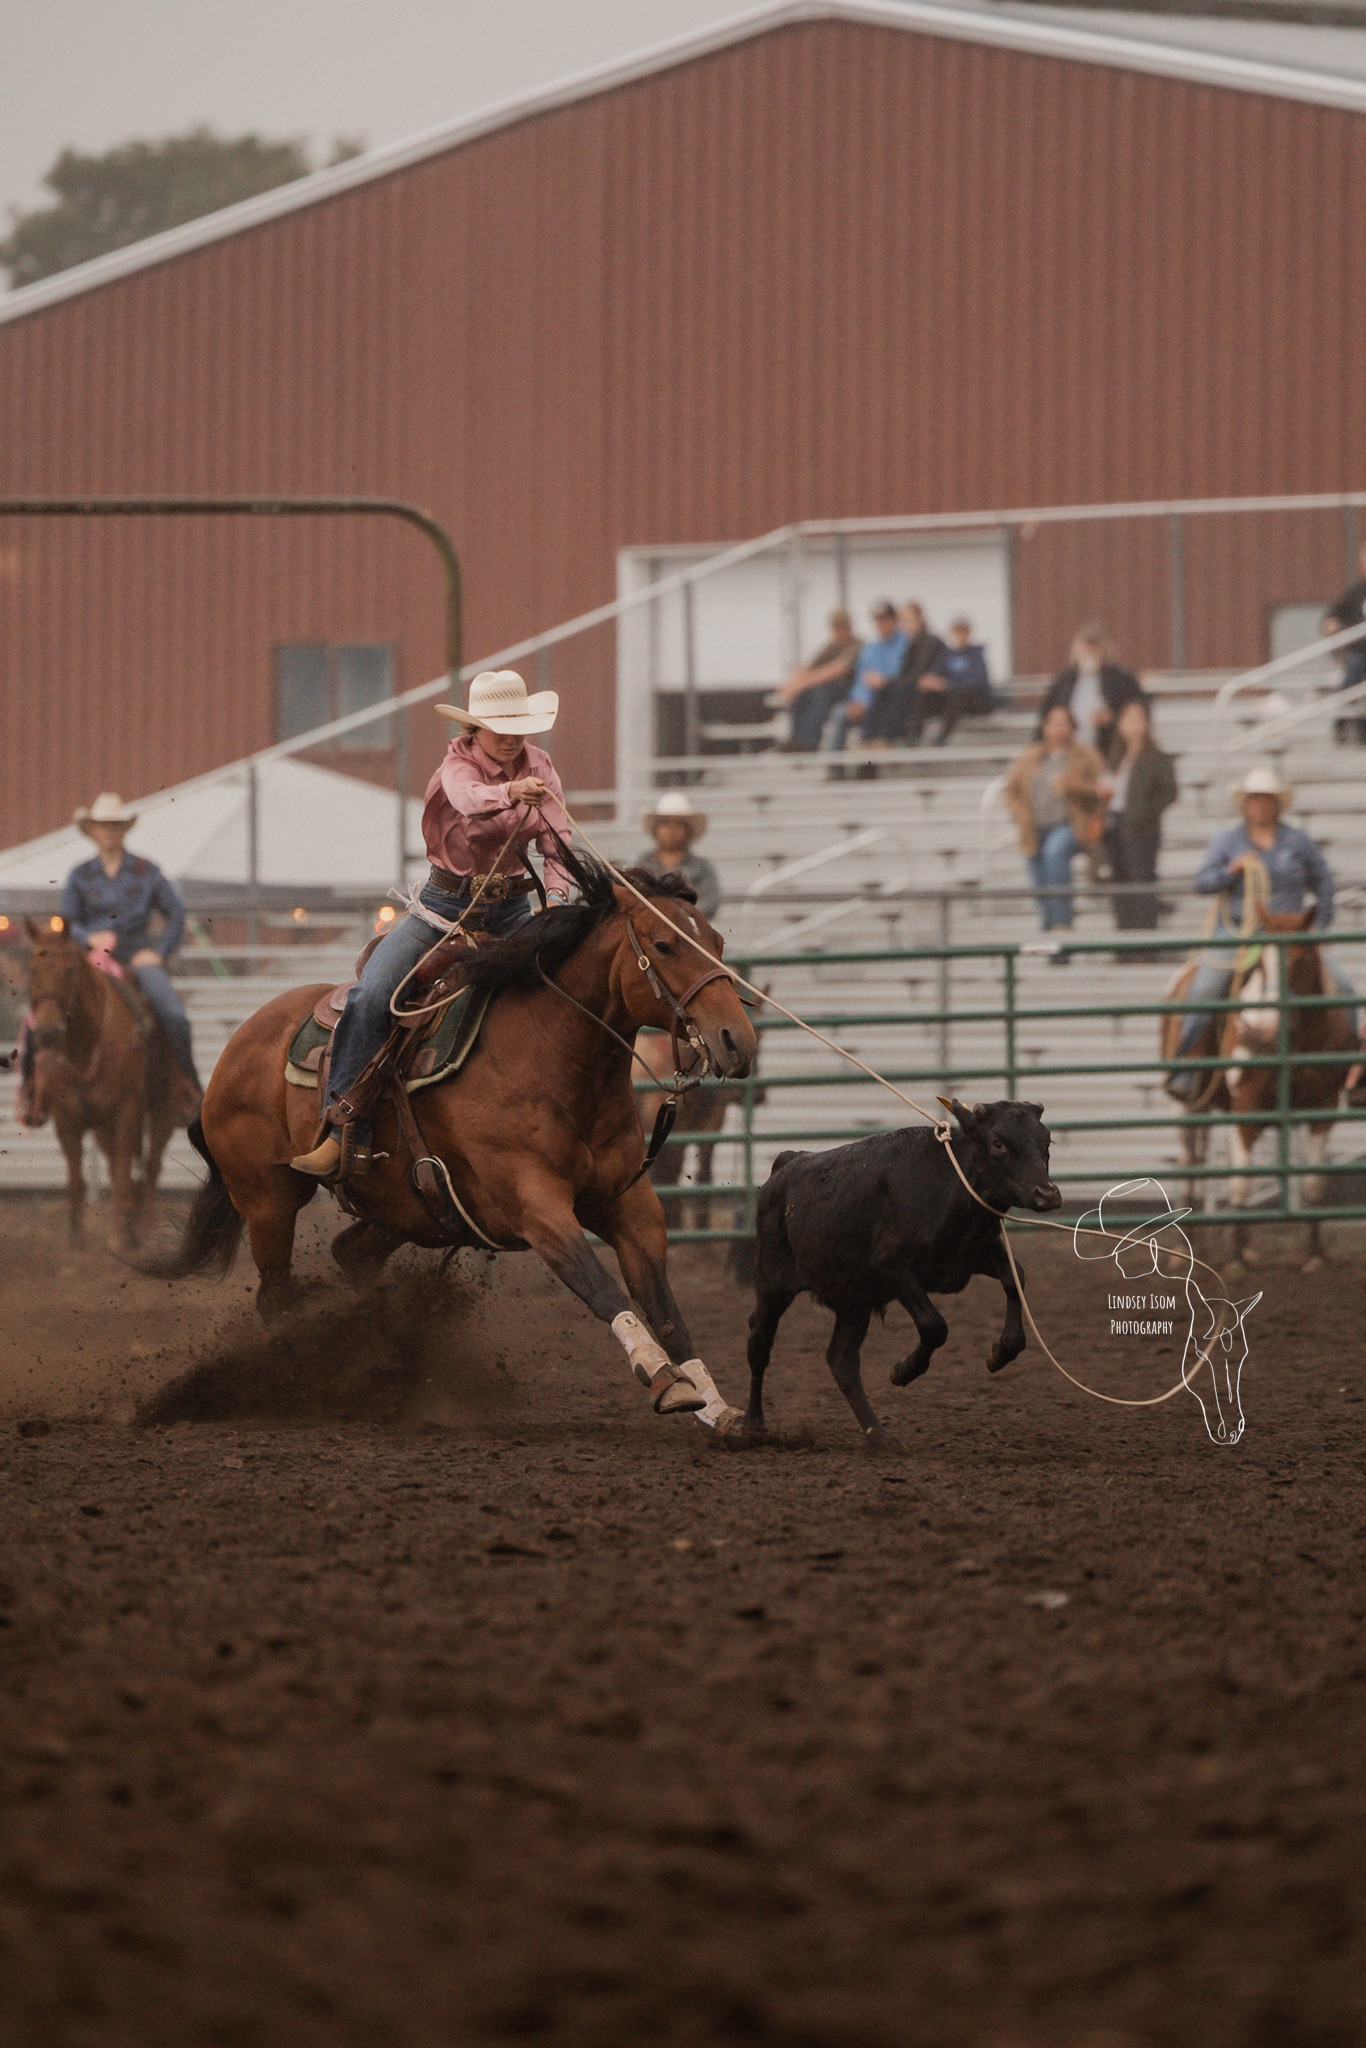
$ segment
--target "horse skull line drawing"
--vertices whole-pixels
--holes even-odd
[[[1241,1404],[1241,1374],[1249,1352],[1245,1320],[1262,1298],[1261,1291],[1241,1302],[1204,1294],[1193,1276],[1197,1259],[1178,1219],[1190,1210],[1175,1211],[1161,1183],[1146,1177],[1111,1188],[1096,1209],[1079,1219],[1073,1234],[1075,1255],[1085,1260],[1112,1259],[1124,1280],[1133,1281],[1163,1272],[1162,1261],[1180,1262],[1189,1318],[1182,1356],[1181,1381],[1199,1404],[1211,1442],[1231,1446],[1239,1443],[1246,1426]],[[1111,1250],[1092,1252],[1081,1247],[1087,1230],[1105,1230],[1105,1204],[1136,1195],[1163,1206],[1122,1233]]]

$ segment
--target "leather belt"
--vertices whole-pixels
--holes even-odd
[[[463,898],[472,896],[482,888],[481,904],[518,898],[531,892],[535,886],[530,874],[514,875],[494,874],[488,877],[478,874],[460,877],[434,865],[429,870],[429,885],[446,894]]]

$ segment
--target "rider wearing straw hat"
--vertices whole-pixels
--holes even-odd
[[[74,824],[97,845],[95,856],[71,869],[64,888],[61,911],[71,937],[92,954],[110,954],[132,979],[157,1017],[176,1066],[197,1099],[202,1092],[194,1063],[190,1023],[164,965],[181,945],[186,919],[185,905],[156,863],[127,851],[124,840],[138,819],[117,793],[105,791],[74,812]],[[153,915],[159,915],[163,924],[154,939],[149,927]]]
[[[705,833],[708,821],[681,789],[663,792],[653,809],[642,812],[642,825],[651,836],[654,844],[641,855],[637,864],[659,879],[669,872],[679,873],[693,887],[701,914],[709,920],[715,916],[722,890],[713,863],[694,851],[695,842]]]
[[[1243,936],[1244,886],[1248,870],[1261,864],[1270,888],[1264,908],[1274,914],[1299,914],[1308,895],[1314,902],[1313,927],[1322,930],[1331,925],[1335,883],[1323,851],[1306,832],[1283,823],[1283,814],[1293,802],[1294,791],[1270,764],[1251,767],[1230,793],[1242,822],[1219,833],[1210,844],[1195,881],[1197,891],[1220,898],[1213,932],[1226,935],[1223,945],[1213,945],[1202,955],[1187,996],[1190,1003],[1227,1000],[1237,959],[1231,945]],[[1211,1015],[1194,1009],[1185,1014],[1177,1047],[1178,1056],[1188,1058],[1195,1052]],[[1178,1101],[1193,1101],[1200,1095],[1208,1077],[1194,1067],[1167,1077],[1166,1088]],[[1325,952],[1324,966],[1336,989],[1349,996],[1354,993]]]
[[[473,678],[468,709],[442,704],[436,710],[464,730],[450,744],[426,791],[422,828],[431,871],[407,918],[396,923],[367,961],[334,1031],[326,1113],[334,1126],[348,1121],[346,1095],[390,1033],[390,1000],[423,955],[455,924],[504,937],[532,915],[533,880],[524,856],[533,843],[544,856],[547,899],[568,902],[570,877],[560,862],[554,834],[568,844],[572,836],[560,781],[548,752],[528,743],[528,736],[549,732],[556,722],[559,699],[553,690],[528,696],[524,679],[514,671],[486,671]],[[340,1141],[330,1130],[316,1149],[291,1161],[294,1169],[323,1179],[335,1174],[341,1163]]]

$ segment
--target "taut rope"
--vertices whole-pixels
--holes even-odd
[[[1137,1399],[1106,1395],[1075,1378],[1052,1352],[1034,1320],[1004,1220],[1004,1213],[994,1210],[971,1185],[952,1147],[953,1125],[947,1118],[938,1118],[852,1052],[817,1029],[773,997],[730,969],[731,980],[785,1016],[788,1020],[877,1083],[929,1123],[970,1198],[1000,1220],[1002,1240],[1028,1326],[1046,1357],[1068,1382],[1091,1397],[1111,1405],[1138,1408],[1160,1405],[1182,1390],[1191,1391],[1189,1376],[1184,1369],[1177,1383],[1159,1396]],[[595,844],[577,820],[570,819],[574,830],[615,881],[712,965],[716,958],[699,940],[666,915],[658,898],[649,898],[627,878]],[[1126,1240],[1122,1233],[1057,1224],[1039,1217],[1037,1226],[1096,1237],[1121,1244]],[[1212,1362],[1208,1352],[1227,1326],[1220,1321],[1193,1362],[1192,1371]],[[1192,1272],[1197,1265],[1211,1275],[1221,1290],[1225,1285],[1222,1274],[1189,1250]]]

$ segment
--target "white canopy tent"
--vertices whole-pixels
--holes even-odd
[[[256,765],[257,883],[267,887],[329,887],[346,891],[382,893],[398,879],[397,802],[393,791],[292,758],[280,758]],[[246,766],[236,774],[185,785],[131,802],[139,820],[130,837],[131,849],[156,862],[174,882],[244,886],[250,882],[250,784]],[[32,890],[61,886],[71,867],[92,855],[91,841],[74,825],[0,852],[0,888]],[[421,803],[406,801],[406,847],[421,849]]]

